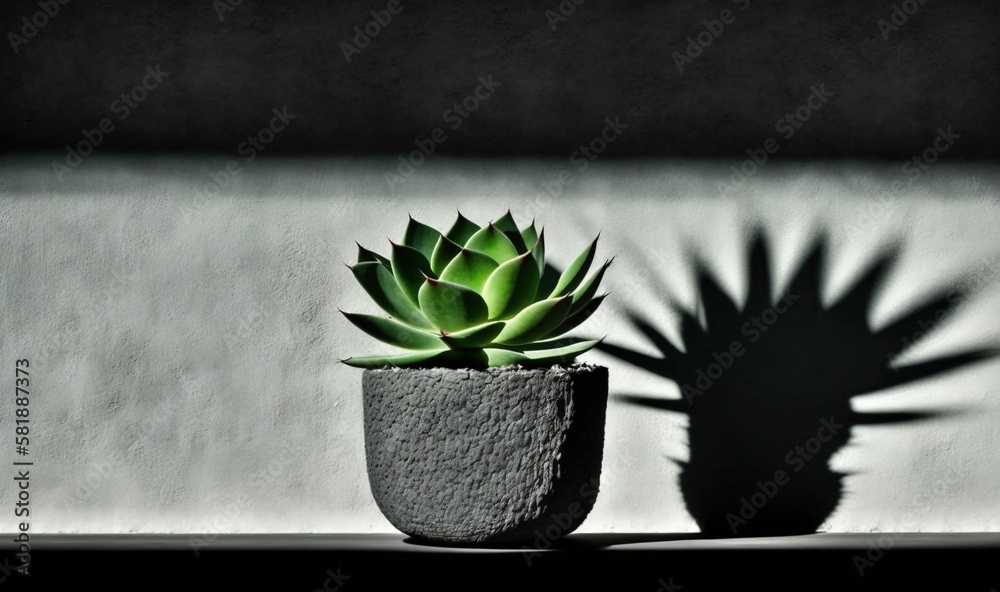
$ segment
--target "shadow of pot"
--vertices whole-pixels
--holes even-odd
[[[380,510],[395,528],[413,537],[442,544],[484,544],[542,540],[551,542],[579,528],[596,501],[602,461],[608,385],[608,368],[588,365],[535,369],[508,367],[484,369],[367,369],[363,374],[365,445],[368,475],[372,494]]]

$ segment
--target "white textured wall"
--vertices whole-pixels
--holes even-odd
[[[337,358],[385,350],[342,319],[336,310],[375,311],[342,263],[354,260],[354,239],[379,250],[403,232],[407,213],[438,227],[450,224],[456,208],[481,223],[510,207],[520,222],[534,216],[545,226],[551,258],[564,265],[601,229],[600,256],[619,255],[605,282],[614,295],[581,333],[611,335],[616,342],[648,347],[624,322],[616,302],[644,308],[673,336],[677,318],[658,305],[662,283],[681,304],[695,305],[688,248],[710,260],[725,286],[737,299],[744,296],[745,228],[759,222],[773,235],[778,285],[785,281],[814,230],[824,226],[831,234],[831,266],[824,297],[833,299],[882,243],[902,236],[906,247],[870,317],[877,327],[932,290],[964,278],[977,288],[967,305],[900,362],[907,363],[958,350],[1000,345],[1000,168],[977,165],[940,165],[914,180],[896,163],[769,164],[737,191],[721,194],[716,182],[730,175],[730,161],[599,161],[573,177],[563,195],[549,200],[540,188],[572,168],[568,160],[458,161],[434,157],[402,185],[390,188],[383,176],[394,160],[257,160],[213,200],[196,197],[225,158],[94,157],[59,183],[44,156],[0,158],[0,357],[13,383],[13,359],[30,358],[32,389],[33,531],[55,532],[393,532],[371,500],[365,475],[359,370],[340,365]],[[993,360],[892,391],[855,399],[856,410],[952,409],[953,416],[925,424],[855,428],[853,441],[834,458],[834,468],[849,473],[846,496],[824,528],[835,531],[902,530],[945,531],[1000,530],[1000,361]],[[681,417],[612,403],[609,407],[603,489],[584,531],[695,531],[676,486],[676,467],[665,459],[686,455]],[[611,366],[612,390],[667,394],[677,390],[598,352],[583,358]],[[13,400],[0,404],[0,430],[13,431]],[[0,487],[0,505],[10,507],[13,487]],[[886,191],[895,181],[903,186],[899,200]]]

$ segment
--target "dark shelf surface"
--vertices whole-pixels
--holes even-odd
[[[103,589],[316,590],[384,590],[421,589],[446,590],[645,590],[653,592],[704,590],[977,590],[981,592],[1000,590],[1000,533],[825,533],[795,536],[747,538],[708,538],[695,533],[585,533],[570,535],[545,550],[533,545],[481,548],[434,546],[397,534],[36,534],[31,537],[32,576],[28,579],[13,573],[0,583],[0,589],[66,589],[88,582]],[[7,565],[15,565],[13,535],[3,536]]]
[[[470,547],[441,546],[422,542],[402,534],[380,533],[299,533],[217,534],[209,533],[166,534],[137,533],[133,534],[34,534],[31,545],[38,550],[100,549],[105,550],[190,550],[195,544],[216,550],[343,550],[377,552],[457,553],[523,553],[521,545]],[[883,537],[894,540],[893,548],[915,550],[923,549],[1000,548],[1000,532],[952,533],[897,533],[871,532],[867,533],[821,533],[791,536],[732,538],[710,538],[697,533],[578,533],[569,535],[557,542],[556,548],[537,550],[551,552],[585,549],[624,552],[685,550],[694,551],[867,549],[868,543]],[[15,546],[10,540],[14,535],[0,535],[7,539],[2,548],[11,549]]]

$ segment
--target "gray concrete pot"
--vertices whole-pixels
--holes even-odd
[[[369,482],[376,504],[394,527],[411,536],[446,544],[469,544],[553,540],[573,531],[583,522],[596,500],[602,461],[608,384],[607,368],[588,364],[537,369],[507,367],[482,370],[458,369],[392,369],[364,370],[363,377],[365,444]]]

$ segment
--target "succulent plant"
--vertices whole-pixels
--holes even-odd
[[[347,358],[345,364],[361,368],[400,367],[494,367],[512,365],[541,366],[572,362],[579,355],[593,348],[600,341],[561,337],[591,316],[607,295],[595,295],[611,259],[587,277],[596,252],[597,238],[561,273],[545,262],[544,232],[533,223],[520,230],[509,212],[482,228],[460,214],[446,234],[410,218],[401,243],[391,243],[391,256],[385,257],[358,245],[358,263],[348,266],[367,293],[391,318],[342,312],[349,321],[372,337],[412,352],[402,354]]]

